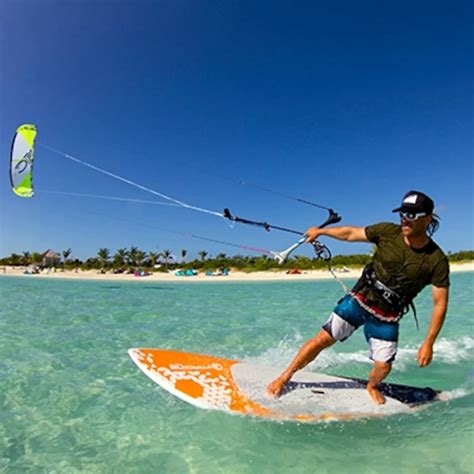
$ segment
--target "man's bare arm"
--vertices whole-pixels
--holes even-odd
[[[433,304],[434,304],[431,320],[427,336],[425,340],[419,349],[417,358],[420,367],[424,367],[430,364],[433,356],[433,346],[436,339],[440,332],[444,322],[448,305],[448,296],[449,292],[448,288],[442,288],[433,286],[432,289]]]
[[[323,228],[312,227],[307,230],[305,234],[308,238],[307,242],[311,242],[315,240],[320,236],[328,236],[339,240],[351,242],[369,242],[366,235],[365,231],[365,227],[345,226],[337,226],[339,227]]]

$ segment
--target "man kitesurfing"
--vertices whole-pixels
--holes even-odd
[[[414,312],[413,300],[424,287],[431,285],[433,304],[432,316],[427,336],[417,352],[418,366],[424,367],[430,364],[433,354],[433,345],[443,325],[448,305],[449,277],[449,266],[447,257],[431,237],[439,226],[432,199],[422,192],[410,191],[404,196],[401,206],[392,211],[400,214],[400,225],[389,223],[381,223],[364,227],[341,226],[329,228],[311,227],[306,231],[307,242],[311,243],[321,236],[327,236],[347,242],[370,242],[376,244],[376,251],[370,264],[366,266],[361,277],[353,289],[339,301],[319,333],[305,343],[286,370],[266,388],[269,395],[276,397],[281,395],[293,374],[313,361],[323,349],[330,347],[337,341],[346,341],[358,327],[364,326],[364,333],[369,346],[370,356],[374,363],[369,375],[367,389],[375,404],[385,404],[385,398],[377,387],[389,374],[397,352],[399,321],[411,307]]]
[[[421,368],[432,362],[433,345],[443,325],[448,305],[449,267],[447,258],[431,237],[439,226],[432,199],[425,194],[417,191],[411,191],[404,196],[402,205],[392,212],[399,212],[401,224],[381,223],[365,227],[326,227],[340,221],[341,217],[332,209],[309,201],[265,188],[260,189],[309,205],[327,210],[329,214],[325,222],[307,230],[303,237],[301,231],[234,216],[226,208],[223,213],[190,204],[45,145],[40,146],[60,155],[69,160],[165,200],[155,204],[168,204],[245,224],[261,227],[268,231],[273,229],[299,235],[301,239],[283,252],[275,252],[197,236],[193,237],[272,255],[279,263],[283,263],[294,250],[306,242],[313,244],[317,257],[327,261],[331,273],[335,276],[330,264],[331,252],[327,247],[316,240],[320,236],[328,236],[340,240],[352,242],[373,242],[377,248],[372,261],[364,270],[362,276],[351,291],[344,287],[347,294],[339,302],[320,332],[313,338],[306,342],[287,369],[267,387],[268,394],[279,397],[295,372],[306,366],[324,349],[339,341],[345,341],[359,326],[364,326],[364,333],[370,348],[370,356],[374,363],[367,386],[370,395],[376,404],[384,404],[385,398],[377,387],[390,372],[397,350],[399,321],[410,308],[414,309],[413,300],[424,287],[431,284],[434,307],[427,337],[418,352],[418,361]],[[33,183],[33,161],[37,127],[32,124],[24,124],[17,128],[13,141],[10,158],[10,178],[13,191],[19,196],[27,198],[34,196]],[[125,200],[131,199],[64,192],[72,195]]]

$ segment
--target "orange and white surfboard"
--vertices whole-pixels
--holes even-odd
[[[173,395],[199,408],[221,410],[237,414],[250,415],[279,420],[310,421],[345,419],[380,416],[393,413],[410,412],[413,408],[429,403],[438,399],[439,392],[431,389],[389,384],[382,384],[381,389],[386,397],[386,403],[381,406],[374,405],[365,389],[366,381],[358,379],[333,376],[306,371],[297,372],[281,397],[275,400],[267,396],[265,389],[268,384],[281,373],[282,369],[256,365],[244,362],[205,355],[167,350],[139,348],[129,350],[129,355],[139,368],[152,380]]]

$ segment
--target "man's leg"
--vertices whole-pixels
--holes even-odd
[[[322,329],[315,337],[307,341],[301,348],[287,369],[276,379],[267,386],[267,393],[273,396],[278,397],[281,393],[285,385],[291,378],[295,372],[303,368],[316,358],[319,353],[324,349],[334,344],[336,341],[326,330]]]
[[[316,336],[305,343],[289,366],[280,376],[267,386],[267,394],[278,397],[281,393],[285,384],[289,381],[295,372],[301,369],[313,361],[322,350],[333,345],[337,341],[343,341],[350,337],[355,330],[365,322],[365,317],[361,308],[349,295],[340,300],[321,330]]]
[[[388,375],[390,373],[392,365],[391,362],[374,361],[374,366],[369,374],[369,378],[367,386],[367,389],[371,397],[376,404],[385,404],[385,398],[382,394],[377,387]]]
[[[385,404],[385,398],[381,393],[377,387],[389,374],[397,352],[399,327],[399,323],[388,323],[371,318],[364,326],[364,332],[370,348],[370,358],[374,361],[374,365],[369,375],[367,390],[375,404]]]

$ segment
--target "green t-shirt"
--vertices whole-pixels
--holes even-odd
[[[432,240],[424,247],[420,249],[414,249],[405,243],[400,226],[392,223],[380,223],[366,227],[365,232],[368,240],[376,245],[376,249],[372,263],[379,280],[391,289],[395,290],[398,294],[411,300],[426,286],[431,284],[437,287],[449,287],[449,266],[448,259],[436,243]],[[374,294],[368,288],[363,288],[360,292],[368,298],[368,303],[372,303],[384,310],[390,310],[380,297]]]

